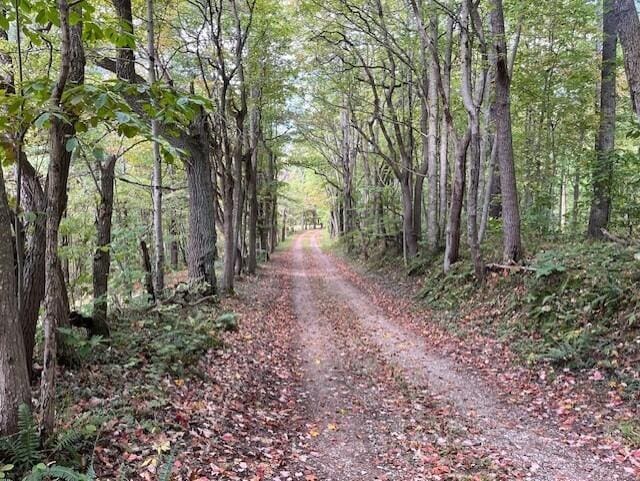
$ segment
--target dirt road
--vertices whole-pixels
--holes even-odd
[[[304,389],[301,399],[308,419],[305,445],[315,472],[308,479],[344,480],[517,479],[548,481],[624,480],[634,478],[618,467],[605,464],[592,453],[570,445],[561,430],[529,417],[527,413],[500,401],[494,387],[478,374],[462,368],[452,360],[432,350],[423,337],[385,315],[368,295],[353,284],[335,267],[333,258],[323,253],[318,243],[321,231],[310,231],[296,237],[290,253],[289,268],[292,290],[291,297],[297,330],[297,352],[300,357]]]

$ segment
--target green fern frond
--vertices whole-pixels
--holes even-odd
[[[83,439],[85,435],[84,430],[76,426],[74,426],[58,434],[55,439],[55,442],[52,447],[53,451],[57,453],[64,452],[75,452],[75,448]]]
[[[172,450],[165,462],[163,462],[158,472],[158,481],[170,481],[172,472],[173,465],[175,460],[175,455]]]
[[[37,464],[31,471],[22,481],[39,481],[50,480],[73,481],[87,481],[87,476],[77,472],[72,469],[66,467],[54,465],[46,466],[43,464]]]
[[[97,478],[93,463],[93,461],[89,466],[87,470],[86,479],[86,481],[96,481]]]
[[[29,406],[23,404],[19,407],[18,418],[18,434],[12,439],[13,451],[13,463],[25,470],[30,469],[39,462],[42,457],[40,449],[40,437]]]

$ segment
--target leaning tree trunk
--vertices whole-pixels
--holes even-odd
[[[108,306],[108,282],[110,269],[111,237],[114,193],[114,173],[117,156],[111,155],[104,163],[97,161],[97,167],[100,173],[100,202],[97,209],[96,223],[97,237],[97,246],[94,254],[93,263],[93,322],[91,335],[109,336],[108,318],[107,314]]]
[[[0,436],[12,435],[17,431],[18,409],[21,404],[30,405],[30,390],[23,335],[18,316],[17,293],[13,252],[13,242],[11,234],[11,218],[8,206],[2,170],[0,168]]]
[[[593,172],[593,195],[587,232],[589,237],[599,239],[603,238],[602,229],[606,228],[609,222],[611,199],[611,187],[613,171],[613,156],[615,143],[616,101],[616,88],[615,84],[616,70],[616,49],[617,45],[616,28],[616,18],[613,8],[613,0],[603,0],[603,33],[600,102],[600,122],[596,147],[596,157]]]
[[[618,37],[622,48],[625,68],[633,109],[636,115],[640,120],[640,22],[634,0],[615,0],[614,4]]]
[[[23,268],[23,276],[24,282],[23,286],[22,301],[19,318],[23,333],[27,364],[30,379],[33,373],[33,356],[37,323],[41,304],[44,297],[45,275],[45,220],[44,213],[46,209],[46,201],[44,192],[35,170],[23,154],[21,159],[22,165],[22,189],[25,212],[30,213],[33,219],[31,233],[26,246]]]
[[[493,8],[490,14],[495,53],[495,113],[497,154],[500,174],[503,226],[503,261],[508,262],[515,262],[519,260],[522,254],[520,227],[520,218],[513,151],[510,103],[510,78],[505,36],[504,20],[502,0],[493,0]]]

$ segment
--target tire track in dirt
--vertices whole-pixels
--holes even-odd
[[[481,378],[471,373],[460,370],[454,361],[429,352],[423,339],[409,330],[389,320],[363,292],[342,277],[329,257],[322,252],[317,241],[317,233],[312,233],[309,237],[319,275],[337,302],[348,304],[370,340],[380,348],[381,355],[399,368],[407,382],[417,387],[428,388],[432,393],[453,404],[460,415],[476,423],[480,434],[471,442],[497,447],[530,472],[527,479],[539,481],[608,481],[634,479],[625,474],[613,472],[613,466],[605,466],[590,453],[569,446],[562,442],[563,434],[548,426],[542,426],[518,408],[503,405]]]
[[[450,406],[435,402],[426,391],[413,389],[399,377],[395,367],[387,362],[377,346],[369,341],[367,333],[353,320],[355,316],[346,303],[336,301],[327,290],[322,277],[325,273],[318,268],[308,250],[303,251],[302,244],[313,234],[307,233],[296,239],[287,270],[292,282],[291,299],[299,337],[297,343],[304,382],[299,404],[306,413],[307,425],[302,430],[293,449],[309,468],[304,470],[306,480],[361,480],[398,481],[475,480],[514,481],[523,479],[522,473],[498,451],[463,444],[459,432],[475,431],[473,426],[464,426],[452,415]]]
[[[367,443],[366,420],[358,414],[363,408],[357,404],[358,397],[352,390],[358,386],[344,364],[328,322],[316,306],[308,275],[302,243],[304,238],[299,235],[294,242],[291,271],[292,281],[292,301],[298,325],[300,354],[302,358],[305,390],[302,394],[312,422],[309,426],[311,456],[316,460],[308,463],[315,466],[321,478],[306,476],[311,480],[317,479],[339,481],[370,479],[384,479],[385,472],[377,467],[377,455],[375,447]]]

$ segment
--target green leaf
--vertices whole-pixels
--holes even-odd
[[[65,148],[67,152],[73,152],[78,145],[78,141],[76,137],[73,137],[68,139],[65,145]]]
[[[46,113],[41,114],[36,120],[34,124],[36,128],[41,129],[46,125],[44,124],[48,124],[50,117],[50,113],[48,112],[44,112]]]

